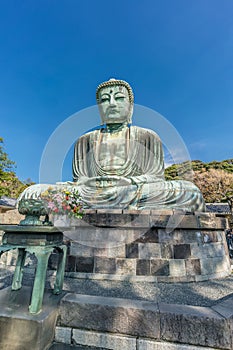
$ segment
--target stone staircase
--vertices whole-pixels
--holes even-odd
[[[226,299],[211,307],[203,307],[187,305],[170,304],[128,299],[96,296],[68,293],[62,299],[60,303],[58,320],[55,332],[55,342],[49,350],[73,350],[77,349],[90,350],[162,350],[197,350],[201,349],[206,350],[232,349],[232,335],[233,295]]]

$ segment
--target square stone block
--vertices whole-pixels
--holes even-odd
[[[213,258],[208,258],[204,259],[200,259],[201,270],[201,274],[204,275],[210,275],[215,273],[215,266],[213,265],[215,261],[214,260]]]
[[[157,243],[159,242],[158,231],[156,228],[150,228],[149,230],[145,231],[143,231],[139,238],[135,241],[138,243]]]
[[[85,247],[96,248],[110,248],[118,246],[121,244],[134,242],[136,239],[140,238],[143,233],[146,232],[147,228],[136,228],[124,226],[116,227],[97,227],[91,226],[87,227],[83,227],[66,232],[74,241],[71,242],[72,249],[75,249],[76,244],[77,248],[82,250],[84,249],[78,245]]]
[[[175,260],[170,260],[169,262],[169,266],[170,276],[178,277],[183,276],[187,275],[186,274],[185,261],[182,259],[177,259]]]
[[[116,242],[116,246],[111,246],[104,248],[105,247],[99,248],[94,248],[93,253],[94,256],[104,257],[115,258],[124,258],[125,256],[125,245],[124,243],[120,243],[120,244]]]
[[[126,250],[126,258],[138,258],[139,251],[138,247],[138,243],[129,243],[131,244],[126,244],[125,248]]]
[[[118,226],[123,227],[129,227],[133,228],[136,227],[146,228],[150,227],[150,210],[145,210],[141,211],[135,210],[123,210],[123,215],[121,215],[121,225]]]
[[[136,264],[136,275],[150,275],[150,260],[144,259],[137,259]]]
[[[71,335],[72,331],[71,328],[67,327],[61,327],[57,326],[55,330],[55,341],[59,343],[71,344]]]
[[[225,256],[226,254],[224,244],[220,242],[215,242],[217,243],[207,243],[203,245],[203,253],[204,253],[206,257],[218,257]]]
[[[195,229],[199,228],[198,223],[197,217],[194,215],[184,215],[181,220],[177,226],[178,228],[187,229]]]
[[[74,344],[79,345],[81,345],[91,347],[97,347],[102,349],[105,348],[105,349],[120,350],[124,349],[131,350],[136,350],[136,338],[123,336],[118,334],[113,334],[97,332],[87,331],[78,329],[74,329],[73,332],[73,337],[72,337]]]
[[[158,242],[161,243],[173,243],[173,233],[172,231],[168,231],[164,229],[158,229]]]
[[[161,248],[159,243],[138,243],[139,258],[142,259],[159,258],[161,258]]]
[[[154,216],[150,218],[150,226],[153,228],[166,228],[168,224],[169,220],[170,220],[171,222],[172,218],[171,220],[169,219],[172,217],[169,215],[152,215]]]
[[[199,227],[205,229],[205,228],[216,229],[226,229],[227,227],[227,221],[225,218],[215,217],[211,217],[207,218],[203,217],[199,217],[198,219]]]
[[[190,244],[191,254],[191,258],[203,258],[206,256],[204,255],[203,254],[203,244],[202,242],[200,243],[192,243]]]
[[[121,275],[136,275],[136,259],[116,259],[116,274]]]
[[[178,245],[174,245],[173,250],[174,248],[174,259],[185,259],[190,258],[191,254],[190,244],[180,244]]]
[[[173,245],[169,243],[162,243],[160,244],[161,252],[161,258],[168,259],[172,259],[174,255],[173,249]]]
[[[210,275],[222,272],[225,272],[230,271],[230,264],[229,259],[226,255],[226,257],[220,257],[212,258],[200,259],[201,269],[201,274],[204,275]]]
[[[76,271],[79,272],[93,273],[94,267],[94,258],[92,257],[77,257],[76,260]]]
[[[228,255],[223,256],[225,257],[218,257],[214,258],[216,266],[216,272],[219,273],[229,271],[231,271],[231,265],[230,260]]]
[[[177,244],[184,244],[195,243],[197,240],[197,230],[193,229],[176,229],[178,230],[174,230],[173,235],[173,239],[176,245]]]
[[[92,246],[89,246],[85,245],[75,242],[72,241],[70,244],[70,255],[76,256],[87,257],[93,256],[94,251]]]
[[[119,210],[116,212],[104,209],[99,209],[98,208],[97,213],[95,216],[95,222],[93,219],[92,223],[93,225],[106,227],[120,227],[126,223],[124,215],[122,215],[122,211],[120,210]]]
[[[150,264],[151,262],[151,275],[158,276],[168,276],[169,274],[169,261],[165,259],[151,259]]]
[[[108,274],[115,274],[116,272],[116,259],[112,258],[107,258],[95,257],[95,262],[94,271],[95,273]]]
[[[200,259],[187,259],[185,260],[186,274],[189,276],[196,275],[200,275],[201,273]]]

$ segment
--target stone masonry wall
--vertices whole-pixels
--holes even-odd
[[[67,274],[74,277],[91,278],[132,278],[139,280],[170,282],[184,282],[199,281],[213,278],[224,277],[230,274],[230,265],[225,237],[225,230],[228,222],[222,217],[218,217],[214,214],[206,213],[184,214],[179,211],[166,210],[160,211],[153,210],[140,212],[136,211],[104,210],[87,210],[83,220],[75,223],[75,227],[68,231],[64,230],[65,240],[68,246],[68,253],[66,269]],[[23,217],[15,210],[0,215],[0,223],[17,224]],[[0,264],[6,266],[15,265],[16,251],[3,254]],[[57,269],[57,254],[53,253],[49,260],[49,270]],[[35,264],[35,259],[28,257],[27,262],[28,267]]]
[[[142,280],[164,282],[186,282],[206,280],[212,278],[224,277],[230,274],[230,264],[225,237],[225,230],[227,226],[226,219],[207,213],[196,213],[192,215],[184,215],[180,212],[168,211],[145,211],[140,214],[130,211],[124,211],[120,213],[116,211],[107,212],[101,211],[87,213],[84,219],[76,229],[64,233],[70,238],[67,268],[67,272],[74,277],[97,278],[134,278],[134,280]],[[51,259],[51,269],[53,264]]]

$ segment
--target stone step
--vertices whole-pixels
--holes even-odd
[[[51,345],[51,347],[47,350],[108,350],[105,348],[99,348],[87,346],[78,346],[65,344],[59,343],[55,343]]]
[[[156,343],[147,349],[160,349],[157,343],[162,346],[165,342],[169,342],[175,345],[170,349],[190,349],[195,350],[200,348],[207,349],[211,348],[216,349],[233,349],[233,342],[231,332],[233,325],[233,298],[232,296],[211,307],[204,307],[188,305],[169,304],[129,299],[95,296],[69,293],[61,300],[60,307],[60,313],[56,329],[55,337],[55,341],[60,341],[64,338],[67,344],[76,344],[82,346],[88,346],[92,349],[110,349],[119,350],[123,349],[132,350],[138,349],[143,350],[147,348],[148,342]],[[185,345],[189,344],[190,348]]]

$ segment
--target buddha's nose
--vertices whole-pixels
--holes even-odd
[[[114,97],[114,96],[111,95],[110,98],[110,106],[115,106],[116,105],[116,101]]]

